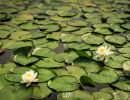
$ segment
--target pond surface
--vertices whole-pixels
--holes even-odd
[[[48,100],[117,100],[129,100],[130,98],[130,52],[130,0],[60,0],[0,0],[0,81],[0,92],[1,100],[17,100],[17,96],[21,100],[33,99]],[[29,76],[29,78],[27,73],[31,73]]]

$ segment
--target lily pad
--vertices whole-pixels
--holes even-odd
[[[122,36],[118,35],[108,35],[110,36],[106,36],[105,39],[106,41],[111,43],[119,45],[124,45],[122,44],[126,43],[126,38]]]
[[[95,29],[95,31],[93,31],[103,35],[108,35],[113,34],[110,30],[106,29]]]
[[[35,99],[43,99],[50,95],[52,92],[49,88],[48,88],[46,83],[39,83],[38,86],[37,86],[33,88],[32,97]]]
[[[122,63],[126,60],[128,59],[122,56],[112,56],[108,58],[107,58],[104,63],[105,65],[109,67],[114,68],[120,69],[123,68]]]
[[[89,73],[88,75],[94,82],[101,83],[112,83],[118,80],[119,76],[112,70],[108,69],[103,69],[103,70],[96,74],[97,73]]]
[[[20,25],[20,28],[24,30],[31,30],[39,28],[38,27],[38,26],[30,22],[28,23],[24,23]]]
[[[57,91],[72,91],[78,89],[78,87],[79,87],[77,83],[77,79],[72,76],[66,76],[68,75],[65,76],[61,76],[57,77],[53,80],[48,82],[48,86],[53,89]]]
[[[10,31],[2,29],[0,31],[0,38],[3,38],[1,39],[6,38],[11,34]]]
[[[50,58],[44,58],[44,60],[42,60],[38,61],[35,65],[39,67],[46,68],[55,68],[64,67],[64,63],[60,63],[55,61],[54,59]]]
[[[94,100],[94,97],[89,93],[85,91],[79,90],[75,90],[77,91],[70,92],[66,92],[58,94],[57,99],[58,100],[74,100],[78,99],[85,100]]]
[[[30,64],[31,63],[35,62],[39,60],[39,58],[32,56],[28,56],[29,54],[28,55],[28,50],[24,48],[21,50],[19,50],[16,54],[15,52],[14,59],[15,62],[25,66],[26,65]]]
[[[80,36],[72,34],[64,34],[66,33],[62,34],[60,38],[62,42],[81,42],[81,40]]]
[[[130,30],[130,23],[127,23],[120,26],[124,27],[123,28]]]
[[[105,40],[101,37],[100,36],[89,33],[84,35],[83,34],[82,39],[85,43],[98,45],[102,44],[104,41]]]
[[[55,77],[55,73],[52,71],[48,69],[44,69],[40,68],[41,69],[37,69],[38,73],[38,82],[44,82],[49,80],[54,77]]]
[[[87,26],[87,22],[79,20],[74,20],[67,23],[72,26],[80,26],[78,27],[83,26]]]

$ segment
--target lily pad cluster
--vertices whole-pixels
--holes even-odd
[[[19,100],[36,99],[43,99],[47,100],[49,96],[56,92],[57,94],[57,100],[130,100],[130,32],[130,1],[128,0],[60,0],[0,0],[0,50],[4,51],[13,50],[13,54],[10,58],[11,62],[6,63],[0,65],[0,92],[1,100],[17,100],[19,97]],[[25,84],[21,83],[22,79],[22,74],[29,70],[33,70],[34,72],[38,73],[37,77],[38,81],[32,84],[27,88]],[[102,45],[106,45],[111,48],[114,53],[110,56],[106,57],[103,61],[101,61],[95,58],[97,48]],[[103,85],[105,84],[109,86],[90,93],[86,87],[90,87],[93,89],[100,84]]]

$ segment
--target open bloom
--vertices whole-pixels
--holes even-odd
[[[98,60],[102,60],[101,61],[105,59],[105,57],[112,54],[113,52],[112,53],[111,48],[107,48],[109,47],[102,45],[104,46],[100,46],[97,50],[96,52],[97,54],[96,58],[97,57],[100,59]]]
[[[26,86],[32,85],[30,84],[33,82],[35,82],[39,80],[35,78],[38,76],[37,75],[37,71],[35,74],[33,70],[29,70],[31,71],[27,71],[23,74],[22,75],[22,79],[21,83],[27,83]]]

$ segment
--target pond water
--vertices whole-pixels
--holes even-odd
[[[35,99],[46,100],[130,100],[130,54],[130,0],[60,0],[0,0],[0,81],[0,92],[1,100],[17,100],[18,96],[20,100]],[[32,71],[32,73],[27,76],[26,75],[28,71]]]

